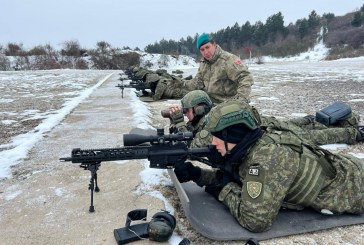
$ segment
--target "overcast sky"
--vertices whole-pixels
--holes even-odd
[[[132,48],[138,47],[143,50],[146,45],[159,41],[163,38],[177,40],[205,32],[215,32],[228,26],[232,26],[237,22],[241,25],[248,21],[252,24],[259,20],[265,23],[268,17],[279,12],[283,14],[286,25],[299,19],[306,18],[314,9],[320,16],[324,13],[333,13],[338,16],[357,10],[364,4],[364,0],[253,0],[249,1],[241,0],[128,0],[0,0],[0,44],[5,45],[9,42],[22,43],[25,49],[39,45],[50,44],[58,50],[63,42],[71,40],[77,40],[83,48],[94,48],[98,41],[106,41],[114,47],[128,46]]]

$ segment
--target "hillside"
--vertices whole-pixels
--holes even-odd
[[[265,23],[259,21],[253,24],[247,22],[243,24],[236,23],[223,29],[210,33],[214,40],[224,49],[233,53],[244,59],[253,58],[260,61],[262,57],[282,58],[287,59],[315,50],[319,44],[321,49],[327,49],[324,56],[319,59],[331,60],[364,56],[364,4],[359,10],[342,16],[336,16],[331,13],[326,13],[320,16],[313,10],[307,18],[299,19],[294,23],[284,24],[284,16],[279,12],[267,18]],[[3,47],[0,43],[0,71],[19,70],[81,69],[116,70],[123,70],[131,66],[143,66],[151,69],[166,68],[170,65],[195,66],[195,62],[200,56],[195,44],[198,33],[193,37],[189,36],[178,41],[163,39],[159,42],[149,45],[142,51],[138,49],[132,50],[127,47],[120,48],[111,46],[107,41],[98,41],[94,49],[84,49],[78,41],[73,40],[63,42],[61,50],[56,50],[50,45],[40,45],[25,51],[21,43],[9,43]]]
[[[285,24],[284,17],[281,12],[268,17],[265,23],[259,21],[253,24],[247,21],[243,24],[236,23],[233,25],[209,34],[222,48],[235,54],[245,59],[250,57],[249,50],[254,57],[265,56],[283,57],[294,56],[313,48],[317,42],[317,38],[321,36],[324,45],[330,49],[327,55],[326,59],[330,60],[335,59],[353,57],[364,56],[364,4],[359,10],[342,16],[336,16],[331,13],[326,13],[321,16],[314,11],[309,14],[307,18],[299,19],[294,23]],[[144,51],[155,53],[180,53],[192,55],[196,55],[195,42],[198,33],[193,37],[189,36],[178,41],[168,40],[162,40],[158,43],[151,44],[146,47]]]

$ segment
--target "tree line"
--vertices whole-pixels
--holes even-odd
[[[209,34],[222,48],[245,58],[249,58],[248,50],[256,57],[268,55],[279,57],[284,57],[297,54],[306,51],[316,43],[320,29],[324,29],[323,41],[330,49],[330,53],[327,58],[331,59],[364,55],[364,4],[358,11],[341,16],[336,16],[332,13],[326,13],[320,16],[314,10],[305,18],[299,19],[294,23],[284,26],[284,17],[281,12],[271,15],[265,22],[257,21],[254,25],[248,21],[240,26],[237,21],[234,25]],[[63,42],[61,50],[56,50],[49,44],[36,46],[26,51],[20,43],[9,43],[4,46],[0,44],[0,70],[28,70],[51,69],[125,69],[131,66],[140,65],[140,54],[132,51],[140,51],[139,47],[133,50],[128,47],[119,48],[113,47],[106,41],[97,42],[96,47],[88,50],[81,47],[77,39]],[[199,34],[197,33],[193,36],[188,36],[177,41],[161,39],[163,40],[146,46],[143,51],[151,53],[174,55],[188,55],[198,58],[199,52],[196,48],[196,41]]]
[[[60,69],[98,69],[123,70],[131,66],[135,66],[140,65],[140,54],[137,52],[130,52],[130,48],[124,46],[122,49],[113,47],[106,41],[97,42],[96,47],[88,50],[81,47],[77,39],[63,42],[61,50],[56,50],[49,44],[36,46],[27,51],[22,46],[22,44],[13,43],[9,43],[4,47],[0,46],[0,70],[37,70]],[[133,51],[140,51],[139,48]]]
[[[246,49],[252,50],[261,55],[269,55],[281,57],[292,55],[305,51],[316,42],[321,26],[326,30],[324,38],[325,43],[330,47],[342,46],[346,44],[356,49],[362,47],[364,40],[364,30],[362,26],[364,23],[364,4],[359,10],[342,17],[337,17],[332,13],[325,13],[321,16],[317,14],[314,10],[309,14],[307,18],[298,19],[295,24],[291,23],[287,26],[284,25],[284,17],[280,11],[267,18],[266,22],[258,21],[253,25],[248,21],[241,25],[236,22],[233,26],[219,30],[210,34],[216,42],[226,50],[238,54],[243,54]],[[182,38],[178,41],[161,39],[162,40],[146,46],[145,52],[155,53],[196,55],[198,52],[196,49],[196,40],[199,34],[197,33],[192,37]],[[346,34],[354,35],[349,40]]]

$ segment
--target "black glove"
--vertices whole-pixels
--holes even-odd
[[[177,164],[174,170],[175,173],[177,178],[181,183],[190,181],[191,180],[196,182],[201,176],[201,170],[200,168],[195,166],[190,162],[186,162],[178,164]]]
[[[221,192],[222,188],[222,186],[210,185],[209,185],[205,187],[205,192],[206,192],[210,194],[217,200],[218,200],[219,193]]]
[[[178,129],[175,127],[176,126],[172,124],[169,128],[169,134],[174,134],[178,133]]]
[[[210,152],[210,153],[208,157],[209,162],[212,163],[214,168],[222,168],[224,164],[225,160],[223,156],[221,156],[221,153],[217,151],[216,147],[215,147],[211,145]]]

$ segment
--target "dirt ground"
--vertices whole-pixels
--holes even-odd
[[[13,178],[0,181],[0,223],[1,231],[0,244],[116,244],[113,234],[113,229],[123,227],[125,223],[126,214],[131,210],[139,208],[147,208],[150,215],[164,208],[164,202],[147,194],[135,194],[141,183],[139,173],[144,167],[140,161],[130,161],[121,165],[111,162],[102,165],[99,171],[99,184],[101,191],[94,196],[95,212],[89,214],[90,193],[88,189],[89,171],[84,171],[71,163],[59,161],[59,157],[70,155],[70,150],[75,146],[82,148],[99,148],[106,145],[122,145],[122,134],[130,131],[133,125],[129,125],[130,128],[121,128],[117,126],[129,119],[120,116],[129,112],[119,113],[129,103],[128,94],[124,92],[125,99],[121,101],[119,93],[114,93],[118,75],[114,75],[101,86],[85,101],[78,106],[61,124],[56,127],[41,141],[35,145],[24,162],[12,167]],[[268,93],[261,88],[267,87],[268,78],[260,77],[258,73],[254,77],[256,81],[252,94],[252,102],[257,108],[289,119],[295,112],[302,112],[299,107],[307,108],[304,112],[312,114],[323,105],[331,104],[333,98],[347,101],[351,98],[348,94],[364,90],[364,84],[353,81],[344,81],[333,84],[329,80],[318,83],[298,83],[286,82],[269,84],[269,96],[274,96],[280,100],[258,100]],[[305,234],[261,241],[262,244],[361,244],[364,239],[364,225],[356,225]],[[188,237],[193,244],[242,244],[242,241],[220,242],[207,239],[196,233],[189,225],[178,203],[178,198],[173,186],[156,186],[154,188],[160,190],[176,210],[177,225],[176,232],[181,237]],[[154,127],[166,127],[169,121],[160,116],[160,110],[179,101],[163,101],[146,104],[151,112],[151,122]],[[364,153],[364,144],[360,143],[343,150],[357,153]],[[352,103],[353,110],[358,112],[364,118],[364,105],[359,103]],[[134,244],[161,244],[147,240],[131,243]],[[345,87],[345,92],[338,94],[337,90]],[[326,87],[325,94],[320,88]],[[102,135],[95,139],[94,134]]]

